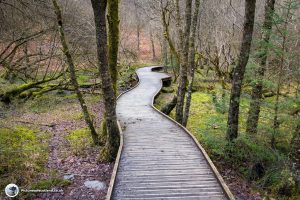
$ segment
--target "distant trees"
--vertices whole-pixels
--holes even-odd
[[[118,35],[113,35],[107,36],[106,15],[106,9],[108,13],[109,23],[109,27],[111,30],[107,31],[110,35],[113,30],[118,30],[117,26],[119,25],[118,14],[118,0],[91,0],[94,14],[94,18],[96,30],[97,52],[98,63],[100,76],[102,80],[102,88],[104,100],[105,108],[105,118],[107,133],[107,138],[105,147],[101,152],[101,156],[100,154],[102,160],[113,161],[116,157],[118,151],[120,139],[116,113],[116,93],[114,89],[114,83],[116,76],[113,77],[110,71],[109,67],[109,63],[113,68],[117,61],[117,55],[109,55],[108,53],[112,54],[116,53],[117,48],[115,45],[119,45],[114,43],[113,39],[117,39]],[[110,38],[109,40],[112,46],[108,48],[108,37]],[[114,69],[112,69],[113,73],[115,73]],[[107,61],[109,57],[110,61]]]
[[[238,134],[239,118],[239,113],[240,99],[243,82],[244,76],[250,53],[252,40],[255,16],[255,10],[256,0],[245,0],[245,18],[243,31],[243,35],[240,52],[238,59],[237,66],[233,69],[232,86],[230,99],[228,116],[227,129],[227,140],[231,141],[236,138],[237,138]]]

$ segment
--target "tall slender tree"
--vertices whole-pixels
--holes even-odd
[[[189,116],[190,108],[192,97],[192,89],[194,81],[194,77],[196,68],[195,57],[196,53],[195,42],[197,28],[199,16],[200,0],[195,0],[194,13],[192,23],[192,27],[190,39],[189,63],[190,71],[190,75],[191,79],[189,85],[187,95],[183,120],[183,126],[186,126],[188,121]]]
[[[243,34],[240,52],[238,59],[238,65],[234,68],[233,73],[231,93],[230,100],[228,117],[227,128],[227,140],[231,141],[236,138],[237,138],[238,134],[239,118],[239,112],[240,98],[243,82],[245,72],[248,61],[251,48],[252,38],[254,25],[255,15],[255,10],[256,0],[245,0],[245,16],[243,28]]]
[[[257,128],[259,119],[261,99],[262,99],[263,84],[263,80],[266,68],[269,49],[270,38],[272,30],[274,10],[275,4],[275,0],[267,0],[265,4],[265,14],[263,26],[263,31],[262,40],[260,43],[260,45],[258,57],[260,64],[258,67],[256,74],[257,81],[253,87],[252,86],[252,90],[251,101],[248,116],[247,123],[247,127],[246,132],[249,134],[256,134],[257,132]]]
[[[184,36],[182,35],[182,31],[179,32],[181,44],[180,53],[181,54],[180,59],[180,75],[177,93],[176,118],[176,121],[181,124],[183,123],[183,118],[184,104],[187,85],[187,74],[188,62],[189,48],[189,44],[192,16],[192,0],[186,0],[185,17],[185,25]],[[177,16],[180,16],[179,11],[179,4],[177,0]],[[180,23],[180,19],[181,18],[177,19],[178,23]]]
[[[105,108],[105,117],[107,133],[107,139],[105,147],[102,151],[100,156],[102,160],[112,161],[115,160],[117,154],[120,141],[119,129],[118,128],[116,112],[116,94],[114,90],[114,86],[108,64],[108,46],[107,39],[106,14],[107,0],[91,0],[94,14],[95,25],[96,29],[97,53],[98,60],[99,66],[99,72],[101,77],[102,83],[102,88],[104,100]],[[109,5],[114,5],[111,1]],[[109,11],[113,11],[111,7]]]
[[[90,130],[94,143],[97,145],[100,143],[99,138],[94,126],[93,121],[88,111],[88,109],[82,94],[79,89],[79,85],[77,81],[74,62],[69,49],[66,39],[64,31],[62,16],[60,8],[56,0],[52,0],[52,1],[57,19],[57,21],[60,37],[61,43],[63,50],[63,52],[66,57],[67,62],[71,80],[71,82],[73,86],[75,91],[81,107],[84,115],[84,118]]]

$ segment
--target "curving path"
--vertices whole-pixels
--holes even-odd
[[[113,186],[111,199],[123,200],[128,199],[132,200],[139,199],[192,199],[228,199],[228,193],[224,192],[224,187],[212,169],[203,152],[199,148],[191,136],[174,122],[155,110],[152,106],[153,98],[160,90],[162,86],[161,79],[169,77],[165,73],[152,72],[152,67],[145,67],[136,71],[140,81],[137,87],[121,96],[118,100],[117,105],[117,109],[118,117],[123,128],[124,143],[115,180]]]

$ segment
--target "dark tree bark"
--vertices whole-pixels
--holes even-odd
[[[64,31],[62,17],[60,8],[56,0],[52,0],[53,5],[55,9],[55,13],[57,18],[58,27],[60,36],[61,44],[63,48],[63,52],[66,57],[69,69],[71,81],[72,84],[76,93],[78,99],[83,112],[85,121],[87,124],[90,130],[94,143],[97,145],[99,144],[99,138],[94,126],[93,121],[88,111],[88,109],[82,94],[79,89],[79,85],[77,81],[75,70],[75,66],[71,55],[68,46],[65,36]]]
[[[190,50],[189,61],[191,81],[190,81],[187,94],[185,109],[183,120],[183,126],[187,126],[187,124],[189,116],[191,102],[192,96],[192,89],[194,81],[194,77],[196,68],[195,57],[195,50],[196,52],[195,45],[195,41],[197,28],[199,16],[200,0],[195,0],[195,5],[194,10],[195,8],[192,24],[192,33],[190,39]]]
[[[300,174],[300,161],[299,163],[300,157],[300,151],[299,153],[300,145],[300,122],[299,120],[296,128],[292,139],[291,142],[292,152],[291,150],[292,161],[294,161],[295,165],[294,164],[294,169],[299,176]],[[300,181],[300,177],[298,177],[299,182]]]
[[[233,73],[232,86],[230,100],[228,117],[227,128],[227,139],[230,141],[238,137],[239,113],[240,97],[246,66],[247,65],[251,48],[252,39],[253,31],[255,16],[255,8],[256,0],[245,0],[245,17],[243,29],[243,35],[238,62],[237,66],[234,68]]]
[[[117,63],[118,59],[119,39],[119,0],[108,0],[107,3],[107,9],[108,29],[108,59],[109,67],[112,79],[114,89],[117,94],[117,82],[118,76]]]
[[[120,138],[118,126],[117,122],[116,109],[116,94],[115,94],[112,80],[108,65],[108,54],[107,37],[106,18],[105,11],[106,13],[107,0],[91,0],[93,9],[96,29],[97,53],[98,60],[99,64],[99,70],[102,82],[102,88],[106,113],[105,118],[107,130],[107,138],[106,145],[101,154],[101,159],[109,161],[115,160],[118,150],[120,142]]]
[[[263,80],[265,72],[268,55],[269,49],[269,43],[272,30],[273,19],[275,0],[267,0],[265,6],[265,17],[263,27],[263,33],[262,40],[260,45],[260,49],[261,53],[260,53],[258,58],[260,61],[260,65],[257,70],[256,74],[257,78],[257,83],[253,86],[252,91],[250,107],[248,115],[246,132],[249,134],[256,134],[257,132],[258,120],[259,122],[260,107],[263,91]]]
[[[185,29],[184,33],[185,37],[181,36],[180,36],[182,41],[181,50],[180,74],[178,87],[177,94],[176,116],[176,121],[181,124],[183,123],[183,117],[184,103],[186,91],[187,79],[187,75],[189,46],[190,32],[191,28],[192,8],[192,0],[186,0],[185,19]]]

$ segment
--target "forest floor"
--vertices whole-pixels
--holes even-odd
[[[33,101],[28,101],[22,106],[17,105],[13,108],[7,109],[1,118],[1,124],[9,124],[10,127],[21,127],[28,130],[34,130],[40,134],[48,135],[43,142],[48,144],[45,149],[48,153],[44,156],[45,168],[34,175],[30,174],[32,178],[29,183],[23,185],[22,189],[38,189],[63,188],[63,193],[52,193],[30,194],[30,199],[105,199],[106,193],[109,183],[111,174],[113,167],[113,163],[98,163],[97,156],[99,152],[99,147],[93,147],[88,139],[90,137],[84,128],[86,126],[81,113],[81,109],[74,94],[69,93],[59,97],[55,94],[49,94]],[[98,128],[102,119],[104,109],[99,95],[97,96],[86,95],[86,99],[90,110]],[[95,189],[84,186],[86,181],[98,181],[102,184],[101,188]]]

